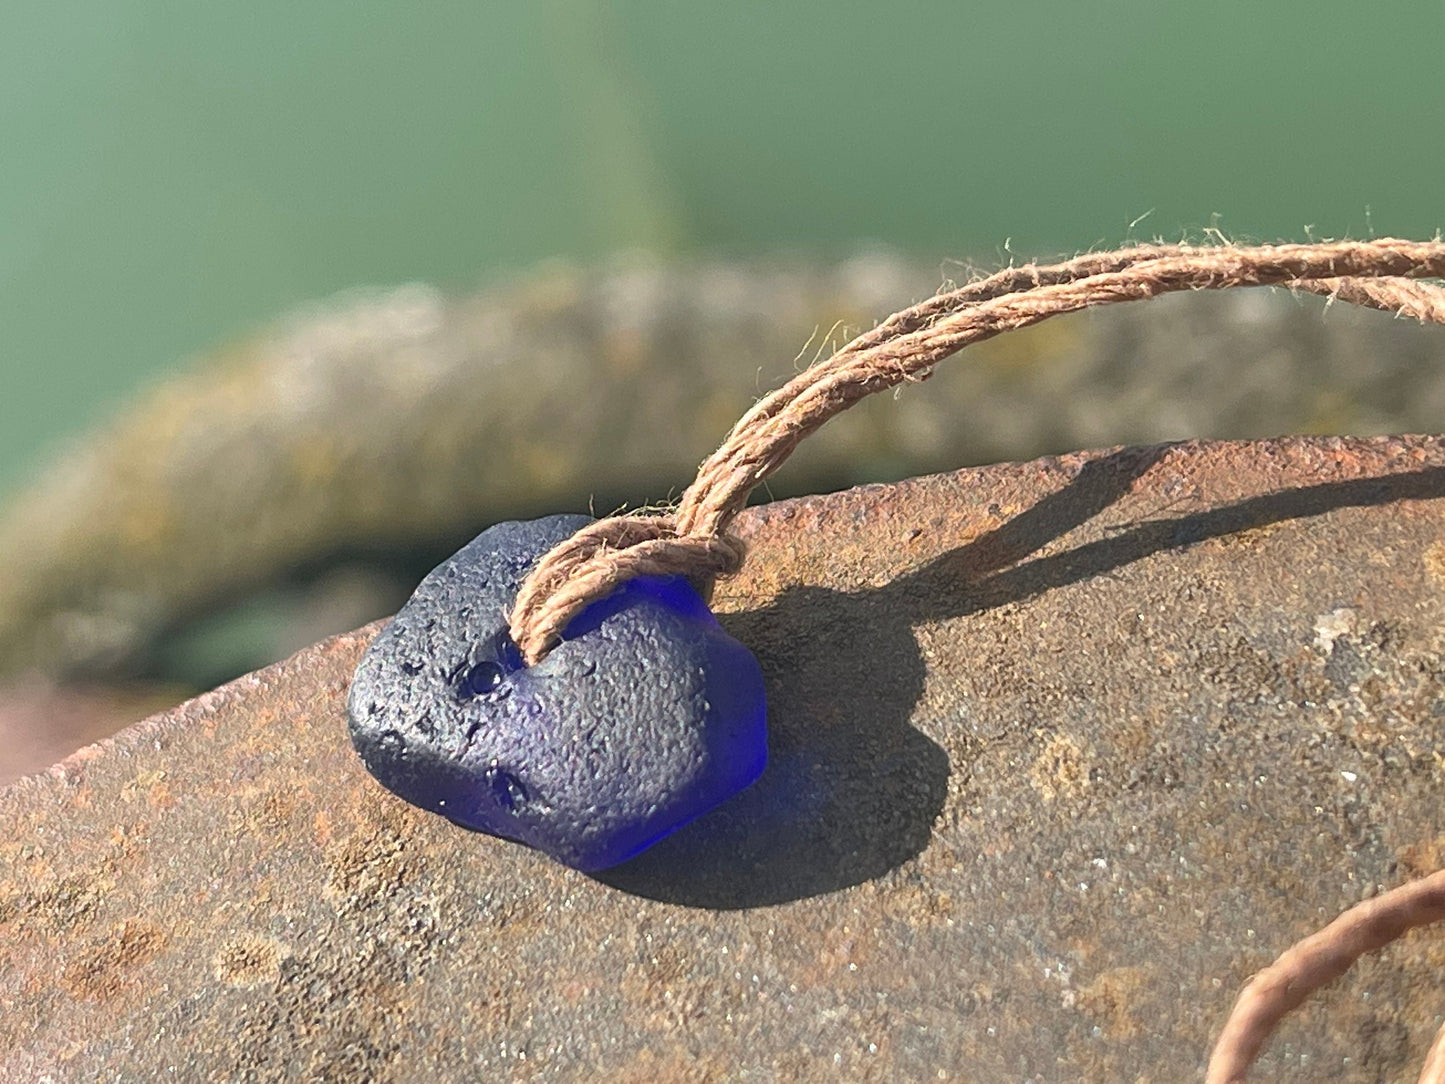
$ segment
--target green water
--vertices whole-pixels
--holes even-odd
[[[876,241],[943,258],[1048,254],[1113,243],[1132,235],[1171,237],[1215,223],[1239,238],[1433,233],[1445,223],[1445,6],[1436,1],[1373,6],[1339,0],[1307,3],[795,3],[565,2],[206,4],[134,0],[10,3],[0,42],[0,489],[11,486],[64,436],[96,423],[120,395],[301,302],[352,286],[420,279],[461,288],[557,254],[586,260],[620,247],[748,253],[790,248],[829,254]]]

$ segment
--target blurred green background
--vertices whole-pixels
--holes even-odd
[[[616,250],[842,253],[876,241],[939,260],[1052,254],[1216,225],[1238,239],[1433,234],[1445,221],[1445,6],[1435,1],[1372,6],[1338,0],[1303,3],[800,3],[567,2],[188,4],[150,0],[7,3],[0,41],[0,490],[11,489],[60,437],[85,429],[125,392],[299,303],[351,286],[415,280],[463,288],[555,255],[586,259]]]

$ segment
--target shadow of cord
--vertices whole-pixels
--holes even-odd
[[[1055,555],[1018,563],[1106,509],[1167,453],[1171,445],[1124,449],[1086,464],[1073,481],[990,533],[956,548],[883,586],[850,593],[810,586],[788,588],[768,606],[721,617],[729,632],[754,650],[764,671],[770,715],[770,760],[764,775],[751,788],[619,867],[594,876],[603,883],[647,898],[710,909],[739,909],[787,902],[856,885],[888,873],[923,851],[944,805],[950,764],[942,748],[908,724],[926,677],[913,630],[917,625],[979,613],[1118,569],[1144,557],[1272,523],[1315,516],[1339,509],[1445,496],[1445,467],[1281,490],[1186,515],[1150,521]]]

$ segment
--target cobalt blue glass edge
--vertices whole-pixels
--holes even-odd
[[[536,666],[525,667],[507,632],[508,615],[520,584],[542,554],[592,519],[581,516],[553,516],[490,527],[424,579],[412,597],[370,645],[356,671],[347,701],[352,741],[369,771],[397,796],[464,826],[528,844],[577,869],[594,872],[623,862],[755,782],[767,760],[766,714],[761,671],[752,653],[723,630],[694,589],[681,577],[632,580],[573,619],[559,644]]]

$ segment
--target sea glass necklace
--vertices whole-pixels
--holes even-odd
[[[401,798],[460,824],[530,845],[575,868],[590,872],[618,864],[752,784],[765,768],[767,749],[762,674],[750,652],[721,629],[695,586],[737,570],[744,555],[727,530],[752,493],[812,431],[865,396],[930,376],[934,364],[970,344],[1068,312],[1179,291],[1253,285],[1282,285],[1445,323],[1440,300],[1405,279],[1445,275],[1445,244],[1390,240],[1256,247],[1151,245],[1089,255],[1055,265],[1010,268],[898,312],[761,400],[741,418],[669,516],[558,517],[492,526],[427,576],[408,603],[373,641],[356,672],[348,700],[351,737],[369,772]]]

